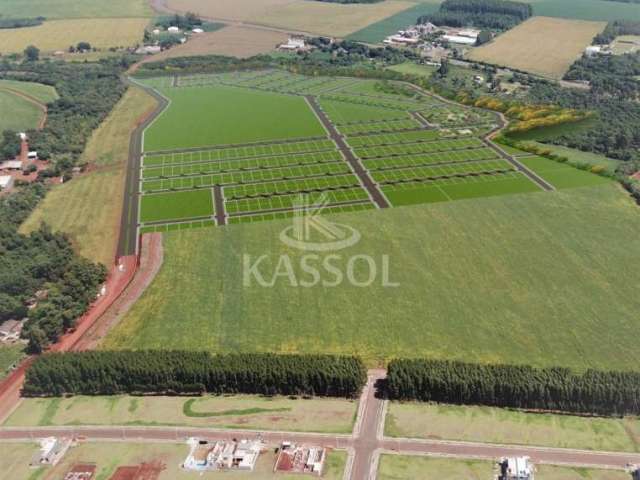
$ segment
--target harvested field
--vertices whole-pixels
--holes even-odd
[[[561,78],[573,62],[579,58],[586,46],[590,45],[594,36],[603,30],[606,24],[602,22],[572,20],[544,17],[533,17],[513,29],[498,37],[490,43],[475,49],[468,55],[469,59],[518,69],[547,77]]]
[[[134,45],[142,40],[144,29],[148,22],[146,18],[96,18],[92,19],[80,19],[47,21],[42,25],[34,27],[14,29],[0,29],[0,53],[20,53],[29,45],[36,45],[42,52],[66,51],[70,45],[74,45],[81,41],[87,41],[94,47],[100,48],[119,47],[125,47]]]
[[[326,35],[345,36],[411,7],[413,3],[396,0],[373,4],[358,4],[344,5],[307,0],[217,0],[213,2],[201,0],[166,0],[169,8],[184,12],[193,11],[207,17],[219,20],[228,20],[250,22],[262,25]]]
[[[209,32],[195,36],[187,43],[162,52],[149,58],[150,61],[157,61],[169,58],[191,56],[217,54],[245,58],[272,51],[280,44],[287,41],[287,35],[279,32],[256,28],[231,25],[214,32]]]

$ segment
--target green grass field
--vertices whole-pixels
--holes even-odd
[[[0,116],[0,132],[8,129],[16,131],[21,131],[36,128],[42,115],[40,108],[27,100],[13,93],[0,89],[0,111],[5,112],[11,112],[10,116],[5,114]]]
[[[377,43],[382,42],[384,38],[395,33],[399,30],[415,24],[418,17],[438,11],[440,1],[435,0],[420,3],[389,17],[372,24],[347,36],[346,39],[368,43]]]
[[[531,3],[534,11],[534,15],[584,20],[598,21],[629,20],[640,20],[640,10],[636,4],[615,1],[599,0],[564,0],[560,1],[552,0],[532,0]]]
[[[344,399],[298,399],[286,397],[263,397],[255,395],[237,395],[232,396],[174,397],[134,397],[128,396],[94,397],[79,396],[68,398],[24,399],[18,408],[5,422],[5,426],[117,425],[160,425],[263,430],[320,432],[325,433],[351,433],[358,402]]]
[[[429,77],[436,71],[437,71],[437,67],[426,65],[421,65],[411,62],[401,64],[389,66],[388,69],[401,73],[420,76]]]
[[[154,14],[146,0],[110,0],[106,2],[98,0],[4,0],[0,4],[0,17],[20,18],[42,16],[48,19],[69,18],[115,17],[150,17]]]
[[[579,150],[566,147],[560,145],[546,144],[535,142],[528,142],[533,144],[538,147],[551,151],[553,154],[566,157],[571,164],[584,164],[592,166],[604,167],[606,171],[613,173],[621,162],[621,161],[589,152],[584,152]]]
[[[52,102],[58,98],[58,95],[54,87],[33,82],[27,82],[8,80],[0,80],[0,90],[6,88],[19,91],[32,97],[42,103],[46,104]]]
[[[20,359],[24,357],[24,345],[18,344],[19,345],[4,346],[6,345],[0,346],[0,379],[4,378],[9,372],[12,367],[18,363]]]
[[[145,151],[208,146],[213,145],[246,143],[291,138],[323,136],[327,134],[303,98],[272,93],[222,86],[210,86],[206,88],[182,88],[162,89],[162,93],[172,101],[171,105],[145,132]]]
[[[209,189],[149,195],[143,196],[141,200],[140,217],[142,222],[150,222],[166,220],[180,220],[198,217],[210,216],[214,213],[213,200],[213,192]]]
[[[131,466],[143,463],[160,462],[164,467],[157,480],[187,480],[199,477],[197,473],[184,470],[181,465],[189,452],[189,447],[184,443],[172,443],[80,442],[78,446],[72,447],[55,467],[29,468],[29,461],[37,451],[38,446],[34,443],[3,443],[3,455],[0,455],[0,480],[27,480],[60,479],[76,464],[81,463],[97,464],[95,480],[108,480],[119,466]],[[274,474],[273,469],[276,458],[274,451],[276,445],[267,445],[266,451],[259,456],[254,472],[207,472],[204,478],[214,480],[224,479],[245,480],[277,480],[284,477],[302,480],[308,479],[310,475]],[[322,478],[329,480],[341,480],[345,466],[347,455],[345,451],[336,450],[328,453]]]
[[[370,254],[381,264],[381,254],[389,255],[390,280],[402,286],[383,288],[378,281],[366,289],[344,284],[336,288],[295,288],[284,278],[268,289],[255,284],[243,287],[243,254],[269,256],[261,271],[270,279],[278,254],[289,254],[295,266],[301,254],[280,242],[278,236],[290,221],[235,225],[222,229],[180,232],[165,235],[165,262],[154,282],[119,325],[108,335],[103,348],[167,348],[204,349],[221,352],[252,351],[358,353],[373,365],[397,355],[407,355],[479,361],[521,362],[526,351],[526,362],[535,365],[561,365],[575,367],[632,368],[637,349],[636,338],[638,301],[635,265],[640,251],[636,238],[640,223],[638,209],[616,184],[491,198],[341,215],[335,219],[360,231],[363,237],[357,246],[340,252],[342,268],[351,254]]]
[[[536,157],[524,157],[519,159],[520,162],[545,179],[549,182],[556,188],[560,189],[602,184],[612,182],[608,178],[596,175],[586,171],[580,170],[572,166],[542,157],[534,156]]]
[[[512,410],[487,407],[443,405],[424,403],[406,403],[390,402],[385,425],[385,436],[420,438],[526,445],[606,451],[616,451],[637,452],[640,448],[640,420],[636,418],[598,418],[521,412]]]
[[[412,480],[416,479],[427,480],[483,480],[494,478],[496,472],[494,463],[486,461],[435,458],[419,456],[406,456],[386,454],[381,456],[377,480]],[[547,465],[536,465],[536,478],[547,480],[629,480],[629,474],[623,471],[587,469],[583,468],[559,467]]]

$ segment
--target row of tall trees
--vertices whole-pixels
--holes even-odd
[[[38,16],[40,17],[28,18],[0,18],[0,29],[9,29],[22,28],[36,26],[40,25],[46,20],[45,17]]]
[[[418,23],[425,23],[429,22],[439,26],[462,27],[466,26],[502,30],[509,29],[533,15],[531,4],[505,0],[445,0],[440,6],[439,11],[418,18]]]
[[[614,40],[617,37],[623,35],[640,35],[640,21],[628,20],[618,20],[608,23],[604,31],[595,36],[593,40],[593,44],[607,44]]]
[[[508,365],[488,365],[421,359],[397,359],[388,365],[387,390],[390,398],[404,400],[434,401],[455,404],[468,404],[568,412],[586,414],[613,415],[640,414],[640,373],[590,370],[580,374],[564,368],[553,368],[539,369],[528,366]]]
[[[360,358],[349,356],[314,355],[243,354],[213,355],[207,352],[179,351],[89,351],[66,353],[50,353],[40,356],[27,372],[23,394],[33,396],[57,396],[67,394],[97,395],[101,394],[140,393],[158,394],[237,393],[355,397],[366,383],[366,369]]]

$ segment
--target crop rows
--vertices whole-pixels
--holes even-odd
[[[245,159],[241,159],[184,164],[145,168],[142,171],[142,179],[191,175],[217,173],[225,173],[233,171],[260,170],[286,167],[340,162],[344,159],[338,150],[268,157],[257,157]]]
[[[491,148],[480,148],[478,149],[440,152],[436,153],[426,153],[422,154],[364,160],[363,165],[367,168],[372,171],[383,169],[399,168],[413,166],[419,166],[431,164],[465,162],[487,160],[497,158],[497,154]]]
[[[462,138],[464,139],[442,140],[412,144],[406,144],[382,146],[355,149],[355,153],[362,159],[424,153],[428,153],[433,152],[466,149],[479,148],[484,146],[483,142],[476,138]]]
[[[436,140],[442,136],[442,132],[435,130],[418,130],[420,131],[386,133],[377,135],[372,135],[356,136],[347,138],[348,144],[353,147],[365,147],[383,145],[388,145],[406,143],[418,143],[426,141]]]
[[[331,140],[325,139],[320,140],[311,140],[298,142],[240,146],[238,147],[222,148],[198,151],[145,155],[143,162],[143,166],[159,166],[193,162],[203,162],[244,158],[262,156],[274,156],[288,154],[294,154],[327,150],[335,150],[335,145]]]
[[[225,202],[227,214],[235,214],[245,212],[257,212],[266,210],[287,209],[293,208],[299,199],[299,194],[287,194],[260,198],[248,198],[235,200],[227,198]],[[323,192],[311,192],[306,196],[310,202],[321,200],[326,200],[330,204],[369,200],[367,194],[363,189],[359,188],[347,188]],[[226,187],[224,196],[228,195]]]
[[[307,178],[292,180],[285,180],[262,183],[225,187],[224,192],[225,198],[232,200],[241,198],[265,195],[301,193],[307,193],[312,191],[336,189],[348,187],[360,187],[356,175],[348,174],[334,176]]]
[[[338,127],[341,132],[346,135],[352,135],[381,132],[391,132],[401,130],[417,129],[423,127],[420,123],[411,118],[400,120],[393,120],[376,122],[352,124],[348,125],[342,125]]]
[[[151,180],[143,182],[142,192],[148,192],[162,190],[187,189],[206,186],[244,184],[285,180],[296,178],[328,176],[349,174],[350,170],[346,162],[337,163],[296,166],[283,168],[247,171],[239,171],[228,173],[222,173],[210,175],[202,175],[187,177],[176,177],[168,179]]]
[[[382,183],[391,183],[401,181],[410,181],[414,180],[419,181],[425,179],[434,179],[438,177],[452,176],[456,176],[513,170],[515,168],[505,160],[499,159],[494,160],[433,166],[412,167],[400,169],[384,171],[376,171],[372,172],[372,176],[375,181]]]
[[[252,223],[260,221],[279,220],[290,218],[294,216],[294,210],[278,212],[236,216],[228,218],[228,223],[231,224]],[[372,209],[376,207],[371,203],[358,203],[354,204],[348,204],[329,206],[322,209],[320,213],[324,215],[328,214],[345,213],[349,213]]]

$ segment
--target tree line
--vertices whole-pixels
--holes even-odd
[[[437,12],[419,17],[416,23],[423,24],[429,22],[439,26],[461,27],[470,26],[489,29],[506,30],[512,28],[533,15],[531,4],[505,0],[444,0]]]
[[[0,18],[0,29],[9,29],[22,28],[36,26],[40,25],[47,19],[44,17],[38,16],[40,17],[28,18]]]
[[[640,414],[640,372],[625,372],[588,370],[583,373],[577,373],[565,368],[554,367],[541,369],[528,366],[512,365],[488,365],[447,361],[419,359],[398,359],[389,363],[386,390],[391,399],[429,401],[467,405],[483,405],[587,414],[612,415]]]
[[[342,397],[356,397],[367,380],[366,368],[360,358],[351,356],[317,355],[288,355],[268,353],[258,353],[213,355],[207,352],[181,351],[148,351],[100,351],[49,353],[40,356],[27,371],[23,394],[29,396],[57,396],[69,394],[97,395],[130,394],[165,394],[240,393],[274,395],[304,395]]]
[[[607,44],[613,41],[617,37],[623,35],[640,35],[640,21],[626,20],[618,20],[608,23],[603,32],[596,35],[593,40],[593,45]]]
[[[106,279],[106,270],[104,266],[92,263],[74,253],[71,243],[65,235],[53,232],[45,225],[28,235],[19,234],[18,228],[46,193],[46,187],[36,182],[0,199],[0,321],[27,318],[21,335],[29,341],[28,351],[39,354],[50,342],[55,342],[64,331],[74,326],[75,319],[81,316],[96,296],[99,286]]]

